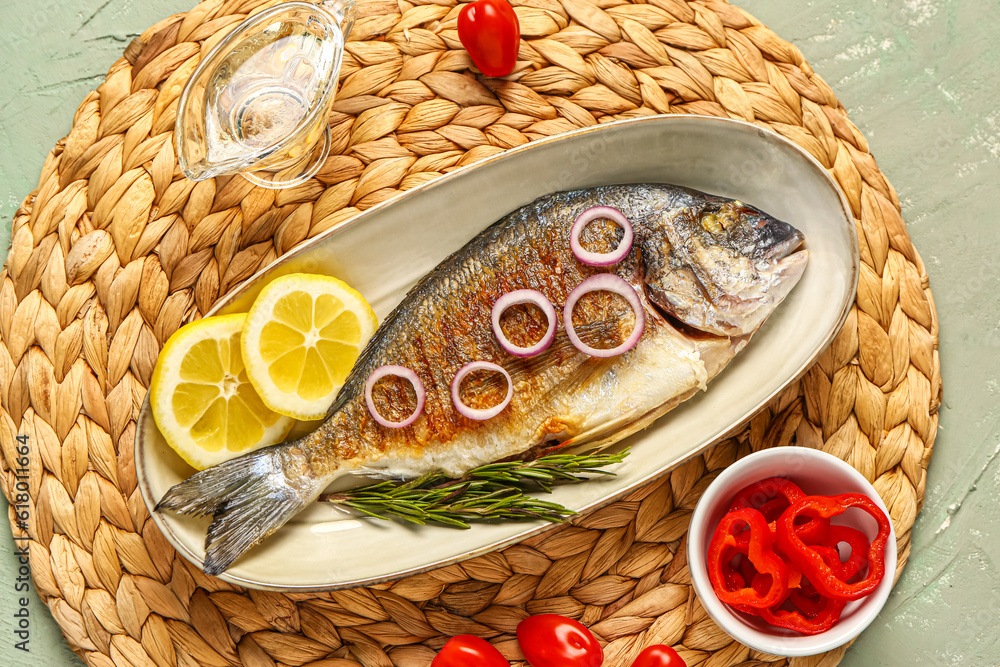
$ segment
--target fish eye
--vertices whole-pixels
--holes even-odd
[[[701,217],[701,226],[707,231],[713,234],[719,234],[723,232],[725,228],[719,216],[714,213],[709,213]]]

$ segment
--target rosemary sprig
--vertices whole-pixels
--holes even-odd
[[[459,479],[450,478],[442,472],[433,472],[409,481],[382,481],[337,493],[325,494],[319,499],[381,519],[397,519],[421,525],[432,523],[459,528],[470,528],[470,521],[544,519],[555,522],[563,522],[575,512],[561,505],[529,495],[531,491],[550,492],[555,485],[584,482],[592,475],[614,476],[606,467],[622,462],[629,453],[627,449],[615,454],[588,453],[580,454],[551,454],[528,462],[516,461],[493,463],[477,467]]]

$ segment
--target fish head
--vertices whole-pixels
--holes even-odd
[[[693,328],[711,334],[731,337],[752,334],[798,282],[809,258],[803,234],[794,227],[742,202],[710,196],[693,199],[692,205],[663,211],[649,228],[649,236],[643,244],[646,291],[651,301],[664,312]]]

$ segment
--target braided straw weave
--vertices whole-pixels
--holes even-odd
[[[690,512],[703,489],[721,469],[752,450],[791,444],[824,449],[848,461],[873,482],[892,513],[903,568],[910,546],[910,530],[922,502],[941,393],[936,316],[923,264],[909,240],[895,194],[827,84],[805,63],[802,54],[742,10],[719,0],[648,0],[514,0],[523,36],[516,71],[506,81],[477,78],[456,34],[456,0],[364,0],[345,56],[338,99],[331,117],[334,152],[316,179],[284,192],[259,189],[239,177],[194,183],[180,176],[172,140],[178,96],[202,53],[250,13],[274,4],[255,0],[209,0],[153,26],[132,44],[76,112],[71,133],[50,152],[37,187],[15,216],[9,263],[0,277],[3,491],[15,503],[16,435],[26,435],[30,446],[26,527],[10,512],[14,534],[28,544],[35,586],[74,649],[91,665],[385,667],[426,667],[447,636],[465,632],[487,637],[511,660],[520,660],[513,629],[526,615],[552,611],[580,619],[606,643],[607,666],[629,665],[640,648],[655,643],[675,644],[689,665],[835,665],[845,649],[821,656],[788,660],[753,652],[718,630],[692,593],[683,548]],[[754,121],[797,142],[832,172],[854,209],[863,260],[856,304],[836,341],[807,375],[733,437],[621,501],[514,547],[398,582],[332,593],[286,595],[243,590],[207,576],[176,554],[152,523],[137,489],[133,458],[135,422],[159,350],[169,335],[265,264],[347,217],[454,168],[540,137],[613,119],[658,113],[708,114]]]

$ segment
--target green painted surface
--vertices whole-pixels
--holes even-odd
[[[742,5],[782,36],[798,45],[816,71],[830,83],[868,140],[880,166],[899,192],[909,229],[927,265],[941,323],[941,357],[946,392],[935,454],[929,473],[926,502],[916,524],[911,559],[882,614],[849,651],[844,665],[1000,665],[997,625],[1000,600],[996,554],[1000,554],[1000,408],[1000,275],[996,261],[1000,251],[994,211],[1000,202],[1000,99],[996,72],[1000,67],[1000,0],[743,0]],[[0,17],[8,35],[0,44],[0,246],[7,248],[11,218],[22,197],[34,187],[46,152],[69,130],[75,105],[97,84],[131,37],[161,18],[187,8],[193,0],[158,0],[144,4],[126,0],[83,0],[69,5],[51,0],[0,0]],[[14,650],[17,564],[11,538],[0,537],[0,665],[60,666],[78,664],[37,597],[30,598],[31,653]]]

